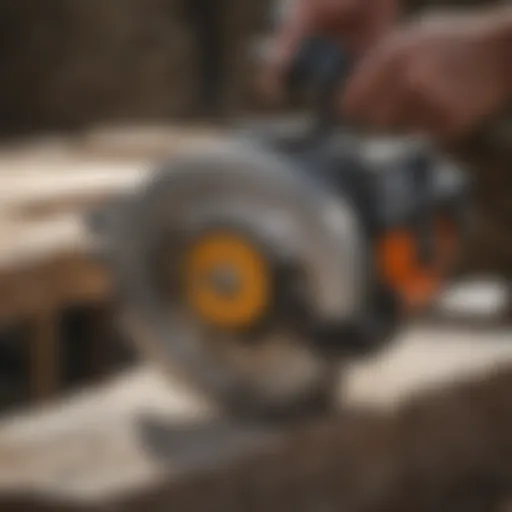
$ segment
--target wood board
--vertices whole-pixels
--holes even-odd
[[[176,381],[166,381],[150,367],[142,367],[116,379],[108,384],[65,399],[49,408],[23,413],[0,424],[0,496],[15,495],[42,505],[66,505],[71,510],[147,510],[148,503],[154,504],[152,510],[200,510],[199,501],[204,506],[207,499],[214,510],[222,510],[226,499],[235,500],[236,486],[248,485],[247,491],[257,492],[258,478],[265,480],[265,471],[283,471],[282,461],[272,459],[272,453],[291,443],[296,432],[308,432],[308,423],[293,428],[250,425],[226,421],[210,404],[191,394]],[[352,365],[340,385],[340,403],[344,404],[347,425],[357,424],[359,415],[381,418],[398,410],[408,400],[421,391],[439,388],[464,378],[484,377],[495,369],[512,362],[512,349],[509,332],[478,334],[450,329],[410,328],[390,349],[366,362]],[[294,473],[302,466],[302,485],[309,486],[307,467],[313,462],[305,454],[309,448],[302,446],[294,456],[296,466],[288,468]],[[331,418],[320,421],[324,428],[337,423],[341,437],[345,428]],[[316,462],[326,470],[333,461]],[[260,475],[250,472],[251,467],[261,471]],[[181,508],[186,502],[190,508]]]

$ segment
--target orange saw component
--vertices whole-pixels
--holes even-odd
[[[234,233],[226,232],[212,232],[196,241],[186,255],[184,277],[189,303],[199,316],[209,323],[220,328],[237,329],[254,324],[263,316],[270,301],[271,287],[270,277],[271,271],[264,257],[253,244]]]
[[[422,261],[420,243],[416,233],[407,229],[397,229],[383,235],[377,244],[376,254],[378,271],[382,278],[383,282],[399,296],[406,311],[416,310],[426,307],[436,297],[443,285],[451,267],[456,260],[460,243],[460,237],[452,223],[439,221],[434,225],[434,246],[435,254],[430,262]]]

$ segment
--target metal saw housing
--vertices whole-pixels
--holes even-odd
[[[346,134],[313,143],[286,131],[269,137],[268,129],[258,135],[246,133],[211,148],[177,156],[163,166],[145,186],[126,199],[113,220],[108,238],[108,260],[112,269],[127,330],[146,355],[185,374],[200,389],[231,410],[259,413],[303,409],[306,404],[330,402],[340,363],[345,357],[374,350],[392,337],[412,312],[427,307],[436,295],[458,252],[463,236],[468,187],[461,170],[429,149],[404,141],[401,150],[386,158],[371,159],[371,151]],[[217,328],[192,313],[179,285],[182,275],[179,257],[184,247],[204,232],[218,228],[236,230],[259,246],[271,269],[275,293],[260,321],[243,330]],[[163,260],[173,277],[160,271]]]

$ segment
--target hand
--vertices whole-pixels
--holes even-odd
[[[370,46],[390,28],[397,18],[398,0],[296,0],[293,10],[288,15],[278,33],[274,42],[270,65],[264,77],[265,90],[273,96],[279,93],[283,77],[301,41],[311,35],[320,35],[334,40],[340,43],[346,51],[356,55],[362,52]]]
[[[486,118],[504,106],[510,95],[506,74],[510,72],[507,51],[502,47],[507,38],[502,37],[500,16],[480,14],[452,16],[429,17],[408,26],[394,30],[366,55],[349,81],[342,101],[345,115],[384,128],[397,128],[432,135],[445,140],[452,140],[464,136]]]

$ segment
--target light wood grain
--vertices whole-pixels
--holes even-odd
[[[221,471],[241,459],[254,457],[288,436],[289,432],[234,423],[226,423],[211,405],[190,393],[179,381],[166,380],[152,368],[141,367],[113,380],[108,384],[69,398],[49,408],[23,413],[0,424],[0,492],[13,491],[38,494],[50,502],[64,499],[75,504],[105,504],[127,496],[149,494],[163,485],[170,490],[180,486],[183,478],[201,480],[202,471]],[[346,407],[391,410],[421,391],[446,385],[467,377],[481,377],[498,367],[512,363],[512,349],[509,331],[481,334],[442,328],[413,327],[405,332],[390,349],[361,363],[350,365],[344,381],[340,383],[340,398]],[[171,499],[166,505],[173,507]]]

